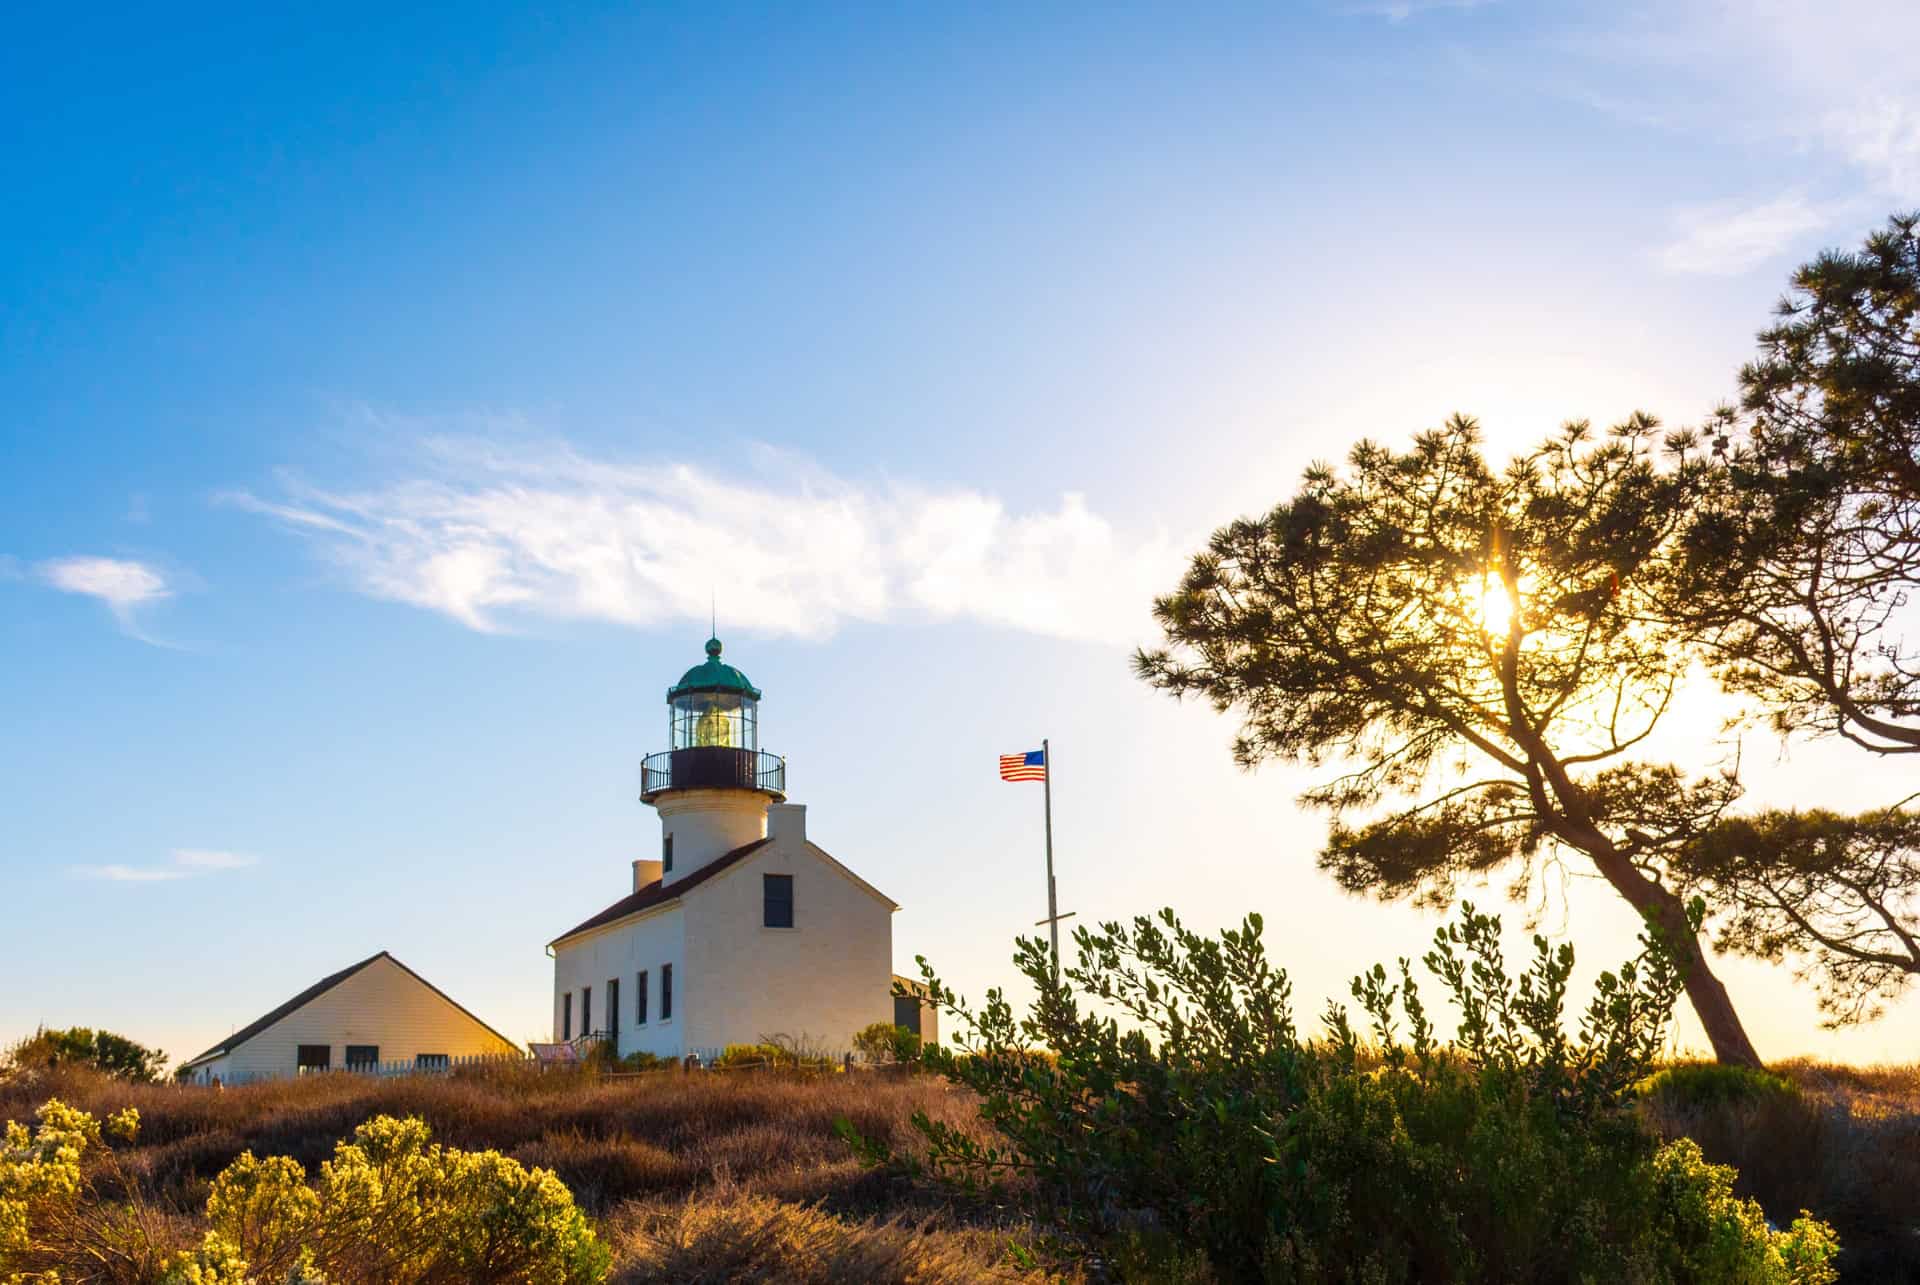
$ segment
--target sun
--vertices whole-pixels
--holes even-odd
[[[1481,626],[1489,636],[1504,637],[1508,634],[1512,621],[1512,603],[1502,582],[1495,577],[1483,580],[1478,606]]]

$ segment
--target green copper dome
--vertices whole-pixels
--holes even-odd
[[[708,640],[705,647],[707,660],[687,671],[677,685],[668,690],[668,700],[683,694],[706,691],[734,692],[756,700],[762,695],[742,672],[721,660],[722,643],[715,637]]]

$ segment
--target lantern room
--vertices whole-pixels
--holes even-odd
[[[668,693],[670,750],[711,747],[758,750],[757,703],[761,694],[738,669],[721,661],[722,643],[715,637],[706,642],[707,661],[689,670]]]
[[[740,671],[722,660],[722,643],[715,637],[705,643],[706,660],[685,673],[666,695],[669,711],[669,749],[646,757],[642,772],[642,798],[650,802],[664,792],[695,789],[741,789],[784,798],[785,760],[759,750],[758,703],[761,694]]]

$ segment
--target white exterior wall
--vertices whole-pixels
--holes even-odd
[[[641,1050],[665,1057],[680,1057],[688,1043],[684,1037],[688,1000],[685,985],[683,910],[677,902],[630,920],[620,921],[556,946],[552,1038],[562,1039],[562,995],[573,994],[573,1036],[586,1033],[581,1024],[580,989],[591,986],[594,1000],[593,1030],[610,1030],[606,1003],[608,979],[619,979],[621,992],[617,1047],[621,1056]],[[674,1017],[663,1021],[660,1015],[661,965],[673,964],[675,976]],[[644,968],[648,973],[648,1022],[636,1025],[636,973]]]
[[[226,1084],[296,1075],[298,1044],[328,1044],[331,1069],[344,1069],[346,1045],[376,1045],[381,1061],[407,1060],[424,1053],[459,1057],[520,1052],[517,1046],[498,1036],[389,958],[378,959],[221,1057],[196,1069],[195,1080],[205,1081],[217,1074]]]
[[[773,842],[691,891],[685,899],[685,969],[676,969],[676,986],[685,992],[688,1046],[710,1048],[781,1035],[831,1051],[847,1051],[856,1032],[874,1022],[892,1022],[892,905],[841,871],[825,853],[798,834],[776,833]],[[790,874],[794,881],[794,928],[764,928],[762,874]]]
[[[673,837],[673,868],[663,875],[663,887],[671,887],[675,882],[727,853],[767,836],[769,796],[755,791],[740,789],[697,789],[666,792],[654,801],[665,835]]]
[[[191,1082],[198,1084],[210,1084],[217,1078],[222,1084],[235,1083],[230,1062],[230,1056],[224,1055],[209,1061],[196,1064],[191,1075]]]

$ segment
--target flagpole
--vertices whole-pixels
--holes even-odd
[[[1052,971],[1054,982],[1058,984],[1059,968],[1058,912],[1053,864],[1053,849],[1051,831],[1051,790],[1052,764],[1049,741],[1043,737],[1042,747],[1044,770],[1043,776],[1045,821],[1048,908],[1052,956]]]

